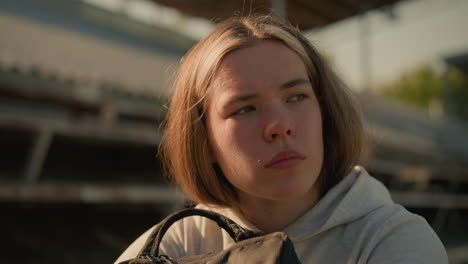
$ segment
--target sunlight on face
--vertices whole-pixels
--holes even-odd
[[[234,51],[224,58],[216,74],[208,100],[206,125],[214,162],[217,162],[227,179],[236,189],[241,199],[285,200],[315,195],[318,191],[315,184],[322,167],[323,155],[322,121],[320,107],[310,82],[305,65],[299,56],[285,45],[275,41],[262,41],[252,46]]]

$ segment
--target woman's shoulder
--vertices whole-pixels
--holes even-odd
[[[356,221],[365,231],[368,243],[365,249],[364,255],[368,257],[368,263],[448,263],[448,258],[444,247],[440,239],[426,220],[421,216],[411,212],[401,205],[390,200],[390,201],[379,204],[379,206],[368,212],[368,214]]]
[[[391,208],[387,208],[386,213],[381,215],[379,226],[374,235],[372,242],[373,246],[369,248],[369,263],[395,263],[401,260],[406,260],[402,263],[448,263],[448,257],[445,249],[440,239],[424,218],[408,211],[400,205],[396,204]]]
[[[349,223],[350,228],[355,228],[360,232],[365,244],[363,255],[368,259],[367,263],[448,263],[448,258],[444,246],[437,235],[428,223],[425,218],[409,211],[401,205],[394,202],[388,190],[378,181],[364,171],[358,176],[362,177],[356,183],[354,193],[356,193],[354,202],[360,203],[353,208],[362,208],[363,214]]]

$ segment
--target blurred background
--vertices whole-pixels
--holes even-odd
[[[211,0],[2,0],[0,4],[0,191],[2,261],[28,263],[112,263],[131,242],[166,215],[184,206],[185,197],[164,179],[157,156],[157,148],[163,132],[160,126],[166,112],[167,93],[181,57],[198,41],[211,32],[216,23],[234,14],[275,11],[276,15],[288,18],[303,31],[356,94],[362,104],[366,120],[366,130],[370,143],[363,161],[370,172],[388,186],[394,199],[413,212],[424,216],[441,238],[448,251],[452,263],[468,263],[468,85],[468,1],[461,0]]]

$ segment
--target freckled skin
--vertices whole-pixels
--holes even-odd
[[[223,59],[213,82],[213,88],[208,96],[208,103],[206,123],[213,161],[217,162],[228,180],[237,190],[242,200],[259,202],[264,201],[274,201],[278,202],[295,200],[299,203],[308,203],[307,198],[316,197],[318,192],[316,183],[323,161],[323,144],[321,111],[310,82],[300,83],[288,88],[281,87],[286,83],[299,78],[309,80],[306,68],[300,56],[283,44],[273,41],[262,41],[255,45],[234,51]],[[280,169],[265,168],[266,164],[279,152],[293,149],[307,157],[292,168]],[[229,103],[233,97],[246,94],[255,96],[244,100],[238,100],[233,103]]]

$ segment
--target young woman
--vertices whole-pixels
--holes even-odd
[[[214,32],[195,46],[182,61],[175,83],[167,120],[163,150],[170,173],[182,190],[202,208],[221,213],[250,230],[266,232],[284,231],[292,240],[297,254],[303,263],[448,263],[446,252],[438,237],[422,217],[412,214],[393,202],[387,189],[360,166],[356,166],[363,144],[363,131],[361,117],[349,92],[313,47],[296,28],[268,16],[252,16],[231,19],[219,25]],[[211,221],[200,217],[190,217],[177,222],[165,235],[161,249],[164,254],[174,257],[220,251],[233,243],[228,235]],[[121,255],[117,262],[135,257],[152,230],[148,230]]]

